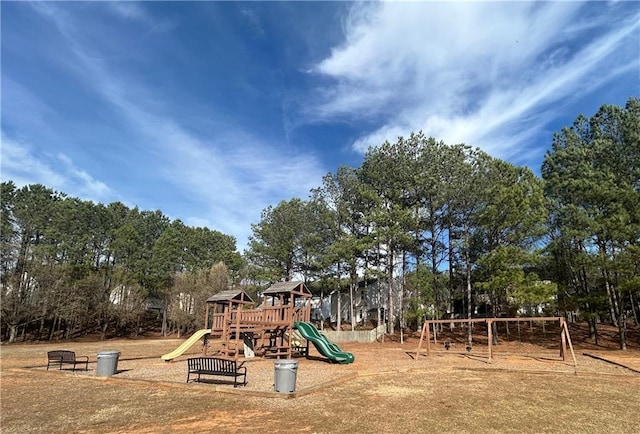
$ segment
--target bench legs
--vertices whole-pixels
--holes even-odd
[[[238,386],[239,385],[246,386],[247,383],[246,378],[246,370],[244,373],[237,375],[234,378],[234,388]],[[242,383],[238,383],[238,377],[242,377],[243,378],[243,382]]]
[[[194,382],[200,382],[200,373],[198,373],[196,379],[194,379]],[[192,373],[188,372],[188,374],[186,382],[188,383],[190,381],[190,377]],[[195,377],[195,373],[193,373],[194,375]]]
[[[240,374],[233,376],[233,384],[234,388],[238,387],[239,385],[246,386],[247,383],[246,378],[246,373],[242,373],[244,374]],[[197,378],[194,379],[194,382],[200,382],[201,380],[201,373],[197,373]],[[192,373],[188,372],[186,383],[189,383],[191,374],[196,375],[196,373]],[[205,373],[204,375],[219,376],[221,375],[216,374],[209,374]],[[243,381],[242,382],[238,382],[238,377],[242,377]]]
[[[62,370],[62,360],[52,359],[53,360],[48,360],[47,367],[46,369],[49,370],[50,365],[54,364],[57,365],[58,365],[58,369]]]
[[[50,365],[57,365],[58,369],[61,370],[64,364],[72,365],[72,372],[76,371],[76,366],[79,365],[85,364],[85,371],[88,371],[88,360],[84,361],[66,362],[55,360],[51,360],[49,361],[48,361],[46,369],[49,370]],[[78,368],[79,371],[82,368]]]
[[[75,371],[76,367],[76,365],[80,365],[85,364],[85,371],[88,371],[88,359],[85,361],[78,361],[74,362],[73,371]]]

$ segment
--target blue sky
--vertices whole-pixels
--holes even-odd
[[[640,2],[358,2],[1,2],[1,99],[2,121],[1,178],[18,184],[40,183],[73,196],[104,203],[117,201],[146,210],[156,210],[193,226],[206,226],[235,236],[242,251],[262,209],[293,197],[307,198],[310,189],[321,185],[321,177],[341,165],[359,166],[368,147],[420,130],[450,144],[463,142],[538,172],[553,133],[582,113],[590,117],[603,103],[623,105],[630,96],[640,96]]]

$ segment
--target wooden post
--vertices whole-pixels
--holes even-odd
[[[292,338],[293,324],[293,320],[295,305],[295,295],[291,294],[289,301],[291,306],[287,309],[287,313],[288,330],[283,331],[283,340],[284,338],[284,334],[287,333],[289,334],[287,353],[287,359],[291,359],[292,351]]]
[[[572,344],[572,343],[566,322],[563,322],[563,327],[566,333],[566,337],[572,356],[574,363],[574,367],[577,367],[577,362]]]
[[[529,323],[530,338],[531,337],[533,336],[533,322],[530,318]]]
[[[242,304],[236,304],[236,308],[235,313],[236,317],[236,321],[235,344],[235,355],[234,360],[238,361],[239,355],[239,350],[241,342],[244,347],[244,340],[240,337],[241,319],[241,310]],[[230,304],[231,307],[231,301]]]
[[[206,303],[205,315],[204,328],[206,329],[210,329],[208,322],[209,316],[209,312],[210,306],[209,308],[209,303]],[[208,348],[208,339],[205,335],[204,340],[204,344],[202,350],[202,356],[205,357],[207,356]]]
[[[492,359],[492,327],[493,321],[491,320],[487,320],[487,325],[488,329],[487,331],[488,341],[488,345],[489,363],[491,363]]]
[[[426,333],[427,351],[427,356],[431,355],[430,354],[430,332],[429,327],[427,324],[429,323],[424,323],[427,325],[426,328]]]
[[[423,327],[421,333],[419,344],[416,354],[416,360],[418,359],[422,344],[423,339],[425,334],[425,328],[428,327],[428,324],[425,320],[425,324],[424,322]]]
[[[256,319],[259,323],[260,335],[260,346],[263,350],[265,346],[265,340],[266,330],[265,319],[267,303],[267,296],[263,294],[263,302],[262,304],[263,308],[259,312],[259,314]]]
[[[433,332],[434,340],[434,344],[437,344],[437,337],[436,322],[432,323]]]
[[[230,339],[230,309],[225,304],[226,308],[223,307],[224,312],[223,316],[222,333],[222,337],[223,353],[226,357],[228,355],[228,351]]]
[[[559,323],[561,331],[560,336],[561,340],[560,357],[561,355],[563,361],[566,361],[566,344],[567,346],[566,338],[566,333],[564,327],[564,318],[560,318]]]

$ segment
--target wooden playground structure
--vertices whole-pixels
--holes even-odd
[[[293,337],[293,322],[310,322],[310,305],[311,293],[303,282],[277,282],[263,292],[262,303],[254,308],[254,301],[243,290],[229,290],[218,293],[208,299],[205,314],[205,329],[210,329],[210,338],[220,338],[221,344],[220,355],[237,360],[247,348],[256,355],[265,356],[291,358],[294,353],[301,353],[304,349],[297,346]],[[204,345],[202,354],[207,355],[208,346]]]
[[[471,327],[477,323],[485,323],[487,326],[487,331],[488,363],[491,363],[493,356],[493,329],[494,324],[503,323],[516,322],[519,331],[521,322],[543,321],[543,326],[545,321],[558,322],[560,332],[558,337],[560,345],[560,356],[563,361],[567,361],[567,346],[570,350],[574,366],[577,366],[577,363],[571,339],[565,318],[561,317],[520,317],[516,318],[486,318],[464,319],[428,320],[424,323],[415,359],[417,360],[422,350],[423,339],[426,343],[426,356],[430,356],[432,343],[431,334],[431,328],[434,332],[434,344],[436,324],[467,324],[467,327]],[[470,352],[470,346],[465,349]],[[450,348],[446,347],[447,351]]]

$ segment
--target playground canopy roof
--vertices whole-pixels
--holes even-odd
[[[279,282],[274,284],[269,288],[263,292],[263,295],[268,296],[283,294],[294,294],[302,296],[306,298],[313,296],[309,290],[303,282],[295,281],[289,281],[287,282]]]
[[[247,303],[245,304],[253,303],[253,301],[247,293],[241,290],[226,290],[218,293],[210,297],[205,301],[208,303],[216,303],[227,302],[232,301],[238,303]]]

